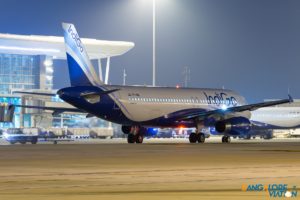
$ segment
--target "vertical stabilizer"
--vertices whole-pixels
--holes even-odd
[[[87,86],[103,84],[99,79],[91,62],[88,56],[85,48],[79,37],[79,36],[73,24],[63,23],[62,22],[62,26],[64,31],[64,36],[66,51],[71,86]]]

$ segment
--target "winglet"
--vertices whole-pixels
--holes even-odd
[[[295,102],[294,101],[291,95],[290,94],[288,95],[289,99],[289,103]]]

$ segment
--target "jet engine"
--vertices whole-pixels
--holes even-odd
[[[244,135],[248,133],[250,131],[251,127],[251,123],[248,118],[242,117],[233,117],[235,118],[226,119],[228,120],[217,121],[215,125],[215,130],[219,133],[231,135]]]

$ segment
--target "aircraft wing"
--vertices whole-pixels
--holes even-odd
[[[223,116],[228,114],[246,111],[251,111],[255,110],[259,108],[266,107],[283,104],[285,103],[289,103],[293,102],[293,100],[291,96],[289,94],[289,97],[290,98],[281,100],[273,101],[258,103],[245,105],[232,107],[225,109],[219,109],[208,111],[196,111],[188,113],[184,114],[186,115],[181,115],[178,120],[186,120],[198,118],[205,118],[214,115],[219,115]]]

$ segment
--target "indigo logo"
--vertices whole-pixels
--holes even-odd
[[[71,25],[70,24],[68,31],[69,32],[71,36],[74,40],[77,46],[80,50],[81,54],[83,52],[83,48],[81,42],[81,41],[77,33],[74,33],[74,32]]]
[[[220,92],[222,93],[216,93],[213,95],[209,95],[204,92],[203,92],[205,96],[208,103],[209,104],[214,104],[218,106],[221,105],[231,106],[235,106],[237,105],[237,101],[235,97],[231,96],[230,98],[226,93]]]

